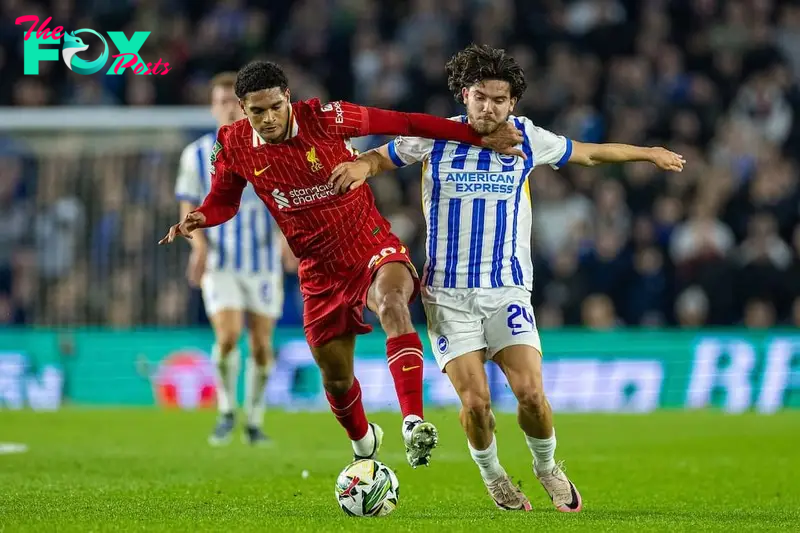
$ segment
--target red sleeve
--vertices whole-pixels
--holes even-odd
[[[235,216],[239,209],[241,197],[247,181],[231,169],[230,153],[224,147],[231,129],[227,126],[223,126],[219,131],[218,136],[210,157],[211,171],[212,175],[210,191],[203,203],[196,211],[205,215],[206,221],[203,227],[213,227],[228,221]]]
[[[320,123],[330,136],[346,139],[363,136],[368,134],[369,118],[367,114],[366,108],[344,101],[335,101],[322,105],[315,99],[310,102]]]
[[[362,106],[342,101],[336,101],[316,107],[316,113],[322,125],[330,135],[342,138],[349,138],[370,135],[399,135],[456,141],[478,146],[482,145],[482,138],[468,125],[460,122],[421,113],[406,113]]]
[[[456,121],[430,115],[418,113],[405,113],[369,107],[364,107],[368,118],[365,134],[384,135],[396,135],[411,136],[432,139],[441,139],[461,142],[478,146],[482,145],[482,138],[469,125]]]

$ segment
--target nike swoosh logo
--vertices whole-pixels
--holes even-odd
[[[525,331],[512,330],[511,332],[512,336],[515,336],[521,334],[530,333],[532,332],[527,330]]]
[[[411,370],[420,368],[420,366],[418,364],[417,366],[413,366],[409,367],[404,366],[402,367],[402,371],[405,372],[411,371]]]
[[[259,176],[260,175],[268,169],[272,165],[267,165],[269,166],[265,167],[259,171],[254,169],[254,172],[255,176]]]

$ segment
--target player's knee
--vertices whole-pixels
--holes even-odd
[[[520,408],[529,412],[539,412],[545,409],[546,405],[546,399],[543,388],[532,381],[519,388],[515,393]]]
[[[251,353],[253,358],[258,365],[267,365],[271,364],[274,358],[271,344],[265,343],[266,344],[253,345],[251,349]]]
[[[323,385],[326,392],[335,397],[345,395],[349,391],[353,384],[353,379],[352,377],[344,379],[325,379],[323,375]]]
[[[251,353],[256,362],[262,365],[270,363],[273,358],[273,347],[271,337],[262,335],[251,335],[250,340],[250,345]]]
[[[401,290],[397,289],[393,289],[384,293],[379,297],[377,313],[380,320],[385,329],[403,329],[410,325],[410,312],[409,314],[407,299]],[[386,333],[396,333],[388,331]]]
[[[491,409],[490,396],[487,392],[471,391],[466,393],[462,394],[462,405],[465,415],[475,423],[481,426],[489,424],[491,417]]]
[[[240,335],[240,333],[235,331],[225,331],[217,334],[217,344],[220,351],[223,356],[227,356],[231,352],[236,349]]]

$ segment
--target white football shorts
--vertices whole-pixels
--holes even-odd
[[[447,363],[456,358],[470,352],[484,350],[486,360],[492,359],[501,349],[514,345],[530,345],[541,353],[541,344],[531,304],[531,294],[527,289],[520,287],[482,288],[444,288],[423,286],[421,295],[428,321],[428,334],[437,363],[443,372]]]
[[[284,297],[282,277],[277,275],[265,276],[223,271],[207,271],[203,276],[201,285],[205,309],[208,316],[212,316],[225,309],[247,311],[260,315],[276,319],[280,318],[282,314]]]

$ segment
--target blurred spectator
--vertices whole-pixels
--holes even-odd
[[[610,298],[602,294],[592,294],[583,301],[582,308],[582,316],[583,324],[587,327],[594,330],[607,330],[615,328],[619,323],[613,303]]]
[[[22,244],[30,229],[30,208],[26,199],[21,197],[22,183],[22,159],[12,154],[0,155],[0,294],[8,293],[11,289],[11,263],[13,251],[18,246]]]
[[[754,329],[764,329],[775,326],[775,310],[774,306],[770,301],[758,299],[754,299],[747,302],[745,306],[744,317],[744,325],[749,328]]]
[[[675,313],[679,326],[687,328],[698,328],[707,324],[709,309],[709,305],[708,298],[701,288],[693,286],[687,289],[678,296],[675,306]]]

